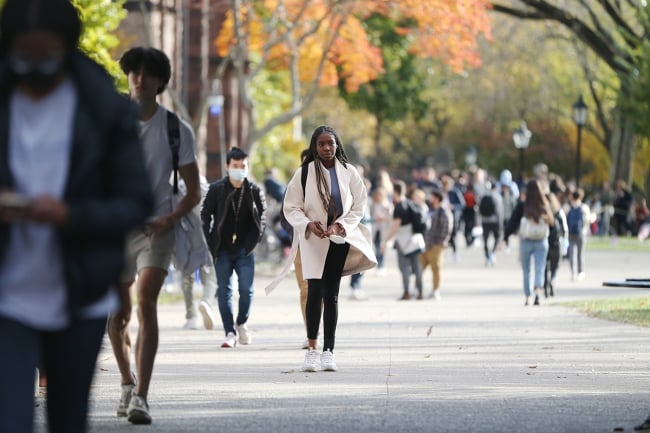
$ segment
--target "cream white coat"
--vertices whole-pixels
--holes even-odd
[[[308,279],[322,279],[326,256],[331,242],[328,238],[320,238],[307,231],[307,224],[312,221],[320,221],[323,227],[326,228],[327,216],[318,192],[315,163],[311,162],[308,167],[308,173],[304,194],[301,182],[301,167],[296,171],[287,186],[283,210],[286,218],[294,228],[294,238],[289,261],[290,266],[298,250],[301,255],[303,278]],[[336,159],[335,166],[343,208],[342,214],[335,222],[342,224],[346,233],[344,240],[351,245],[344,267],[343,276],[354,274],[375,267],[377,262],[372,246],[370,230],[360,222],[363,217],[368,195],[364,182],[354,166],[349,164],[345,166]],[[288,265],[279,276],[265,289],[268,294],[288,272]],[[330,177],[326,171],[325,176],[329,190],[331,190]]]

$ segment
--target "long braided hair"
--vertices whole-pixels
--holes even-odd
[[[322,125],[315,129],[311,137],[307,155],[302,164],[306,166],[313,161],[315,169],[317,185],[319,196],[325,210],[328,216],[328,224],[338,216],[342,211],[342,209],[337,209],[327,185],[327,170],[318,156],[317,149],[317,140],[320,135],[324,133],[329,134],[333,136],[336,144],[335,158],[347,168],[348,159],[341,142],[335,130],[331,126]]]

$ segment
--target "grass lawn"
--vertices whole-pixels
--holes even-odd
[[[650,240],[640,241],[635,237],[617,237],[619,238],[591,236],[587,239],[586,248],[589,251],[605,251],[646,252],[650,253]]]
[[[616,321],[646,327],[650,327],[650,296],[635,298],[618,298],[595,300],[578,301],[574,302],[560,303],[560,305],[567,306],[578,310],[590,316],[602,319]]]

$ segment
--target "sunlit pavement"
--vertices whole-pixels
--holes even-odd
[[[153,425],[136,427],[114,414],[120,395],[118,371],[107,339],[100,355],[91,404],[89,432],[118,432],[140,430],[163,432],[264,432],[344,432],[528,432],[612,432],[616,427],[629,431],[650,413],[650,329],[594,319],[556,303],[565,301],[620,296],[647,297],[647,290],[602,287],[602,280],[650,276],[650,253],[588,253],[585,280],[572,282],[567,261],[562,263],[556,283],[556,298],[542,300],[542,305],[524,307],[521,271],[517,261],[517,245],[513,245],[510,253],[499,252],[495,267],[486,267],[482,248],[460,248],[458,262],[447,252],[440,300],[397,301],[402,288],[394,251],[388,251],[385,277],[370,270],[361,282],[368,299],[364,301],[349,300],[349,277],[342,282],[336,351],[339,372],[302,373],[300,369],[305,352],[299,348],[306,337],[299,308],[298,291],[293,273],[268,297],[263,290],[270,277],[259,275],[256,280],[256,294],[249,326],[253,333],[253,344],[232,349],[220,349],[223,331],[183,330],[184,304],[160,305],[160,345],[149,396]],[[37,431],[45,432],[42,403],[37,410]],[[431,292],[431,271],[425,273],[425,296]]]

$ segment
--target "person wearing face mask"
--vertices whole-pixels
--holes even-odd
[[[34,428],[34,376],[37,365],[47,370],[48,383],[46,407],[49,431],[53,433],[86,433],[89,392],[109,314],[118,310],[123,303],[116,287],[124,260],[125,239],[130,231],[144,224],[153,208],[153,197],[137,132],[136,106],[116,92],[112,78],[77,48],[82,25],[77,11],[69,0],[5,0],[0,19],[0,348],[0,433],[31,433]]]
[[[254,248],[261,240],[266,224],[266,201],[262,188],[247,179],[249,163],[248,156],[241,148],[234,147],[226,154],[227,176],[211,184],[204,201],[201,213],[204,233],[214,259],[217,278],[217,300],[225,335],[221,348],[232,348],[239,344],[247,345],[252,343],[252,336],[247,324],[249,317],[254,293],[253,284],[255,268]],[[233,311],[233,299],[232,274],[237,273],[239,300],[236,320]]]

